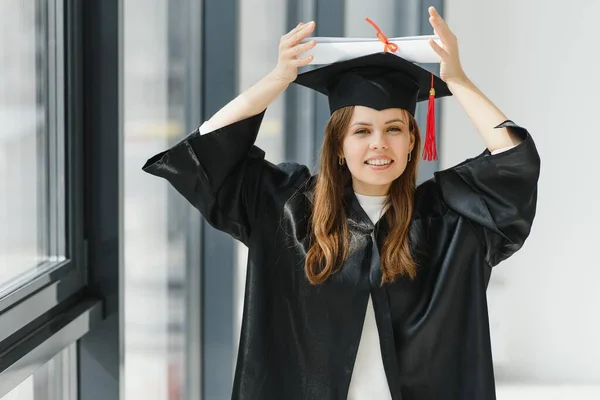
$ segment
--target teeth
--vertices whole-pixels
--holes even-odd
[[[392,162],[390,161],[392,160],[370,160],[365,163],[372,165],[386,165]]]

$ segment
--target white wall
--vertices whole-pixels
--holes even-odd
[[[599,170],[600,128],[598,124],[600,83],[598,72],[600,48],[598,25],[600,1],[566,1],[522,0],[484,1],[480,0],[446,0],[444,16],[458,37],[464,68],[473,81],[515,122],[528,128],[535,139],[542,161],[537,217],[530,238],[520,252],[496,268],[488,294],[490,302],[495,357],[501,376],[511,375],[519,380],[600,384],[600,244],[599,179],[595,172]],[[484,144],[454,98],[443,100],[441,152],[442,167],[448,167],[481,151]]]

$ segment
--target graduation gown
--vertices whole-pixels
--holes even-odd
[[[195,131],[173,147],[150,158],[143,168],[146,172],[164,178],[202,214],[209,224],[242,242],[249,248],[242,328],[232,398],[245,400],[346,399],[370,293],[373,303],[386,376],[393,400],[487,400],[495,398],[495,393],[486,292],[492,268],[521,248],[529,234],[535,214],[540,160],[533,140],[527,131],[510,121],[503,123],[520,134],[524,142],[510,150],[493,156],[487,151],[452,168],[439,172],[418,187],[410,230],[410,250],[420,266],[415,280],[401,278],[382,287],[379,253],[388,230],[385,217],[373,224],[360,206],[350,185],[345,189],[347,222],[351,233],[350,253],[341,270],[322,285],[311,285],[304,274],[304,261],[308,247],[308,224],[313,198],[311,186],[315,178],[306,166],[289,162],[274,165],[264,159],[265,153],[254,144],[264,112],[204,135]]]

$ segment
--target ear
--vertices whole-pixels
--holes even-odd
[[[416,121],[412,115],[406,110],[404,110],[404,119],[405,121],[409,121],[408,125],[410,133],[410,135],[409,152],[413,153],[412,152],[414,149],[415,143],[415,139]]]
[[[415,144],[415,135],[414,131],[411,131],[410,136],[409,152],[412,152],[414,148]]]

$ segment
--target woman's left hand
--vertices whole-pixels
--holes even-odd
[[[464,80],[466,76],[461,65],[459,54],[457,38],[456,37],[434,7],[429,7],[428,11],[430,15],[429,21],[433,28],[434,34],[438,36],[443,46],[441,46],[431,38],[429,43],[433,49],[440,57],[440,77],[444,82],[449,83]]]

